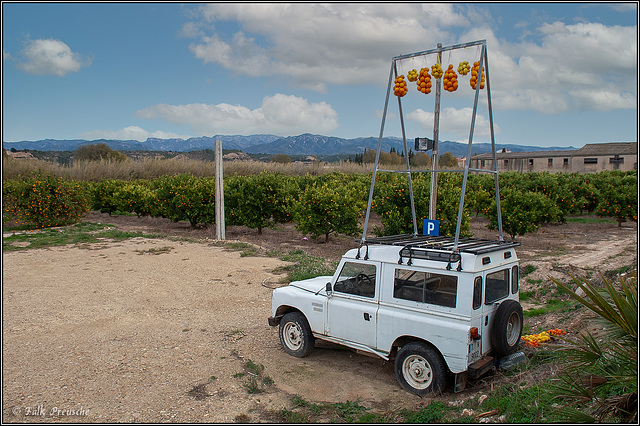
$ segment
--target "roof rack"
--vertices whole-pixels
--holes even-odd
[[[398,264],[403,264],[403,258],[407,258],[407,264],[411,265],[412,259],[419,259],[448,262],[447,269],[451,269],[451,263],[461,262],[460,252],[478,255],[519,246],[519,242],[500,241],[471,238],[464,238],[456,240],[454,237],[447,237],[407,234],[378,237],[365,240],[361,240],[361,245],[367,246],[365,260],[368,255],[368,245],[390,245],[403,247],[399,252],[400,258]],[[458,264],[458,270],[461,270],[461,264]]]

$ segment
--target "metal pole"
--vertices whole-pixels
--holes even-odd
[[[216,234],[216,238],[219,240],[226,240],[225,231],[224,197],[223,176],[222,142],[216,139],[215,144],[215,212]]]
[[[464,206],[464,201],[469,168],[471,152],[472,152],[472,143],[479,95],[481,83],[481,77],[483,70],[483,62],[486,51],[484,43],[481,50],[479,69],[478,72],[472,116],[469,137],[467,152],[467,161],[465,162],[465,166],[461,191],[461,195],[459,203],[457,222],[454,243],[453,250],[456,251],[458,246],[461,225]]]
[[[412,214],[412,218],[414,235],[418,234],[415,206],[411,175],[409,157],[407,146],[405,129],[401,99],[398,95],[398,101],[400,120],[402,135],[405,158],[406,168],[406,172],[408,180],[408,186],[410,197],[410,205]],[[394,67],[395,75],[398,76],[397,68],[394,60]]]
[[[497,216],[499,235],[499,241],[503,241],[503,233],[500,201],[499,182],[497,168],[497,164],[495,144],[491,97],[489,72],[487,52],[485,51],[484,55],[485,61],[486,84],[488,103],[488,109],[490,128],[491,141],[492,149],[495,186],[496,200]]]
[[[441,86],[441,79],[436,79],[435,96],[434,119],[433,139],[434,143],[432,153],[430,196],[429,219],[432,220],[436,219],[437,189],[437,181],[438,175],[437,171],[438,155],[439,120],[440,110]],[[442,55],[439,50],[437,54],[438,60],[437,62],[441,64]],[[437,47],[438,49],[442,48],[442,44],[438,42]]]
[[[392,60],[388,83],[388,84],[381,125],[378,145],[372,177],[372,181],[370,186],[370,190],[363,230],[361,242],[366,241],[366,236],[370,214],[376,176],[381,148],[384,129],[388,105],[389,98],[394,71],[395,61]]]

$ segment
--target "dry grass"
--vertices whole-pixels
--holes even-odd
[[[112,161],[108,160],[90,161],[77,161],[70,165],[66,165],[40,160],[31,160],[7,158],[3,158],[3,179],[19,179],[41,171],[41,172],[79,181],[98,181],[104,179],[131,180],[140,179],[152,179],[162,176],[189,173],[197,177],[215,176],[215,163],[190,159],[152,159],[148,158],[138,162],[134,161]],[[373,171],[373,164],[358,164],[349,162],[329,163],[318,162],[310,163],[294,162],[285,164],[272,162],[248,161],[224,161],[223,166],[225,176],[238,175],[242,176],[259,174],[263,172],[274,173],[281,173],[287,175],[320,175],[334,172],[349,173],[369,173]]]

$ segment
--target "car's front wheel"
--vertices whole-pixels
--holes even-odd
[[[405,390],[417,395],[436,395],[442,392],[445,386],[446,378],[446,370],[444,362],[439,353],[431,347],[419,342],[413,342],[405,345],[399,350],[395,360],[395,372],[398,381]]]
[[[315,339],[312,333],[308,322],[303,314],[299,312],[289,312],[283,316],[279,326],[279,336],[283,349],[289,354],[296,357],[305,357],[311,353],[315,344]]]

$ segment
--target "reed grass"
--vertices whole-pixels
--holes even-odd
[[[105,179],[130,180],[145,179],[153,179],[163,176],[171,176],[185,173],[189,173],[197,177],[210,177],[215,176],[215,163],[207,161],[177,158],[165,159],[157,158],[153,159],[147,158],[140,161],[114,161],[105,159],[94,161],[74,161],[70,166],[42,160],[3,158],[3,180],[24,178],[40,172],[78,181],[99,181]],[[242,176],[254,175],[264,172],[298,176],[311,175],[319,175],[337,172],[349,174],[361,173],[366,174],[373,171],[373,164],[360,164],[344,161],[333,163],[316,162],[310,163],[295,162],[289,163],[263,162],[262,161],[224,161],[223,166],[225,176],[237,175]]]

